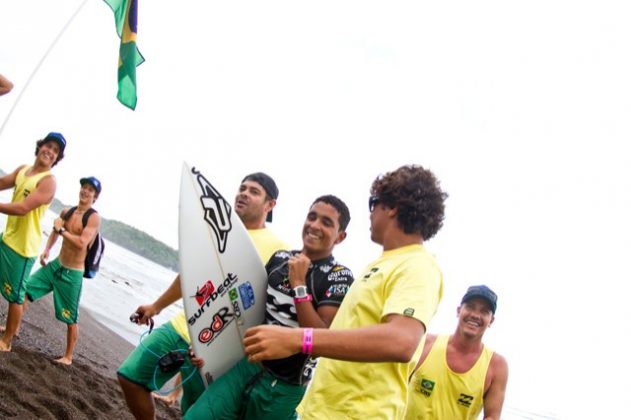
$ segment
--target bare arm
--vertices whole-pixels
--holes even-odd
[[[45,247],[40,257],[40,265],[45,266],[49,257],[50,250],[52,249],[58,239],[59,235],[56,231],[55,225],[53,225],[53,229],[50,234]],[[64,208],[60,213],[59,219],[63,217],[66,213],[68,209]]]
[[[8,93],[12,90],[14,86],[12,82],[7,79],[7,78],[0,74],[0,96],[1,96]]]
[[[32,210],[44,204],[49,204],[54,197],[56,189],[56,183],[55,179],[52,175],[45,177],[38,182],[36,189],[29,194],[24,200],[14,203],[0,203],[0,212],[9,215],[23,216]],[[15,182],[15,177],[13,181]]]
[[[339,307],[332,305],[323,305],[315,309],[311,301],[307,301],[299,303],[295,303],[296,311],[299,324],[302,327],[325,328],[329,327]],[[288,262],[289,274],[289,281],[292,288],[306,284],[306,277],[311,260],[301,253],[290,257]]]
[[[383,323],[372,326],[343,330],[314,329],[313,334],[313,355],[348,361],[379,362],[409,362],[413,356],[425,331],[424,325],[416,319],[400,315],[388,315]],[[264,325],[250,328],[246,332],[244,340],[245,350],[251,362],[283,358],[300,352],[302,347],[303,328],[296,328],[292,329],[276,326]]]
[[[77,248],[86,249],[89,244],[93,241],[100,227],[101,221],[101,216],[97,213],[93,213],[88,219],[88,221],[85,227],[82,231],[81,235],[77,235],[72,233],[67,230],[62,233],[63,239],[68,241]],[[61,214],[54,222],[54,228],[55,232],[65,225],[65,221]]]
[[[150,319],[161,312],[161,310],[173,303],[182,297],[180,283],[180,275],[178,274],[167,290],[152,303],[146,305],[142,305],[137,308],[136,312],[142,316],[138,320],[138,324],[148,324]]]
[[[500,355],[495,353],[491,359],[490,368],[491,371],[490,384],[484,396],[484,420],[499,420],[500,418],[504,400],[508,377],[508,366],[506,360]]]
[[[17,175],[17,173],[26,165],[22,165],[14,170],[14,171],[2,177],[0,177],[0,190],[5,190],[14,187]]]

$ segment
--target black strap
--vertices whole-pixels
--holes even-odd
[[[85,228],[87,224],[89,218],[91,214],[97,212],[94,208],[89,208],[84,214],[82,220],[83,227]],[[78,206],[74,206],[70,208],[69,208],[62,218],[63,220],[67,221],[76,210]]]

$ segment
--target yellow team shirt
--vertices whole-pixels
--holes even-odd
[[[411,245],[387,251],[366,268],[362,275],[355,280],[330,326],[330,330],[359,328],[382,323],[387,315],[396,314],[412,317],[419,320],[427,328],[438,307],[443,291],[442,274],[435,260],[422,245]],[[390,420],[403,418],[405,413],[408,380],[420,356],[424,342],[424,338],[409,363],[371,363],[340,361],[321,357],[312,383],[297,409],[301,419],[385,419]]]
[[[40,222],[49,206],[49,204],[43,204],[22,216],[9,215],[6,224],[2,239],[11,249],[23,257],[30,258],[38,255],[42,239],[42,232]],[[27,177],[26,172],[31,168],[26,166],[18,172],[15,182],[15,186],[11,202],[14,203],[22,201],[32,192],[36,189],[40,180],[47,176],[52,175],[50,171],[46,171]]]
[[[277,251],[283,249],[289,249],[289,245],[277,237],[274,232],[267,228],[263,228],[261,229],[248,229],[251,238],[263,263],[266,264],[273,254]],[[176,331],[187,343],[191,342],[186,319],[185,312],[182,311],[173,317],[170,322]]]
[[[449,336],[445,335],[437,338],[426,358],[413,376],[408,393],[408,406],[405,420],[440,420],[444,419],[463,420],[476,420],[482,409],[485,380],[492,356],[493,351],[485,347],[477,361],[470,370],[464,373],[457,373],[451,370],[447,363],[447,347]]]

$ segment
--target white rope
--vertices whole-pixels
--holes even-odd
[[[35,75],[49,54],[55,46],[66,30],[70,25],[83,7],[89,0],[84,0],[79,6],[74,13],[63,27],[51,44],[38,63],[29,77],[6,116],[0,129],[0,138],[2,135],[3,131],[22,96],[27,89]]]

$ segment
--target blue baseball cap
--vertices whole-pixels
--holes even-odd
[[[463,303],[473,298],[481,298],[487,301],[489,304],[494,315],[495,314],[497,305],[497,295],[491,289],[484,285],[477,285],[473,286],[470,286],[460,302]]]
[[[92,176],[88,177],[85,177],[80,179],[80,184],[83,185],[87,183],[91,185],[95,188],[97,195],[100,194],[102,188],[101,183],[96,177]]]
[[[66,146],[66,140],[64,136],[61,133],[57,132],[49,132],[43,140],[44,142],[53,141],[57,142],[60,148],[60,151],[62,154]]]

